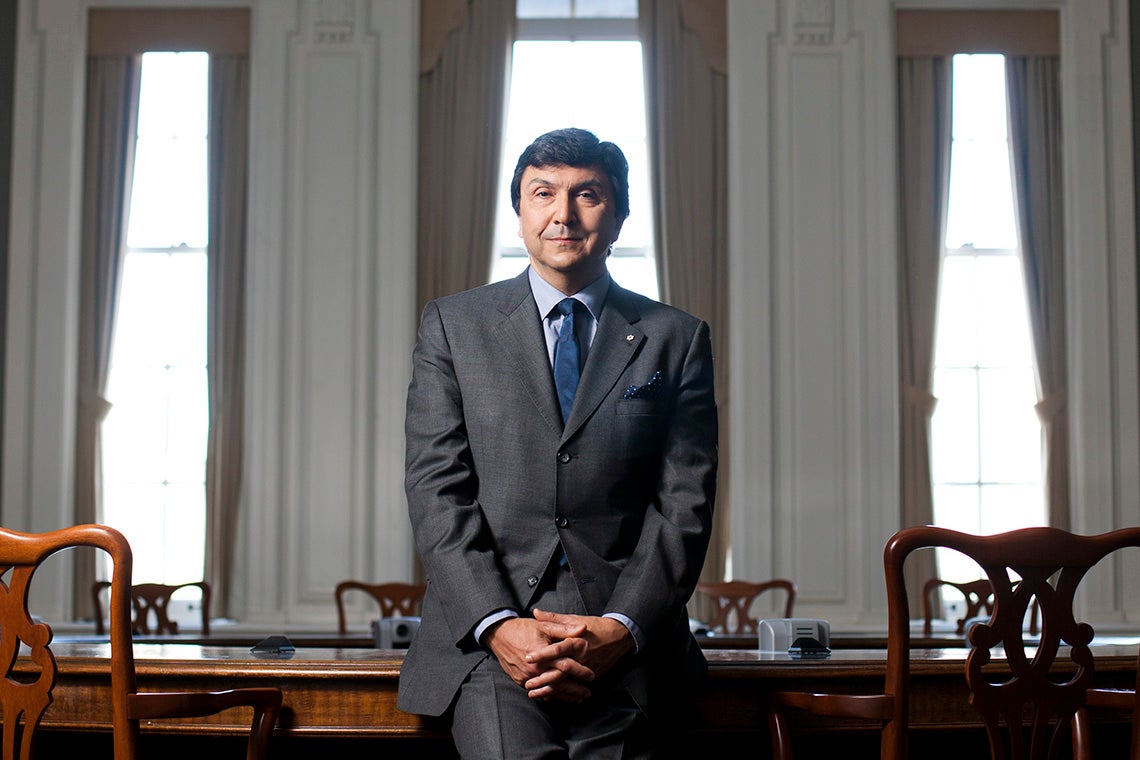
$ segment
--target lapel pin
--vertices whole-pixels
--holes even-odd
[[[634,335],[630,334],[628,334],[625,338],[627,342],[633,342],[634,338]]]

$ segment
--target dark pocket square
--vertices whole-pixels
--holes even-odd
[[[641,386],[631,385],[627,388],[623,396],[624,399],[652,399],[657,398],[660,392],[662,383],[662,373],[656,370],[648,382]]]

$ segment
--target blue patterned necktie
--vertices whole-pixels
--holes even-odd
[[[575,323],[575,306],[578,302],[572,298],[564,298],[557,306],[557,310],[563,315],[558,337],[554,348],[553,371],[555,385],[564,425],[569,418],[580,376],[579,358],[580,352]]]

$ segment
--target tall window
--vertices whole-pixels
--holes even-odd
[[[642,53],[636,26],[637,0],[517,0],[518,40],[515,44],[504,143],[496,227],[496,253],[490,280],[501,280],[518,274],[528,263],[527,254],[518,235],[518,221],[510,202],[509,187],[518,155],[539,135],[556,128],[581,127],[620,146],[630,165],[630,212],[608,262],[609,269],[618,284],[656,299],[658,291],[653,249]]]
[[[1034,365],[1012,194],[1006,110],[1003,55],[956,55],[953,61],[953,114],[949,203],[937,320],[933,393],[939,399],[932,420],[932,471],[935,523],[971,533],[987,534],[1046,523],[1041,429],[1035,413]],[[979,577],[975,564],[948,550],[938,555],[940,577],[965,582]]]
[[[204,570],[205,524],[205,464],[208,416],[206,360],[207,228],[207,89],[208,56],[204,53],[146,53],[143,58],[135,168],[127,235],[127,249],[117,312],[107,396],[113,406],[102,426],[103,521],[120,529],[133,546],[135,582],[175,583],[202,579]]]

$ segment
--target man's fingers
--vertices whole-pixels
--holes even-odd
[[[595,674],[591,669],[572,659],[564,658],[551,663],[551,667],[539,674],[527,679],[523,685],[529,690],[571,679],[587,683],[595,679]]]
[[[568,658],[579,659],[585,655],[588,650],[588,643],[582,638],[571,638],[561,640],[526,653],[525,658],[526,663],[537,663],[553,661],[562,658]]]
[[[533,699],[538,699],[575,704],[580,703],[591,695],[589,688],[577,682],[567,681],[554,686],[549,686],[534,690],[528,691],[528,696]]]

